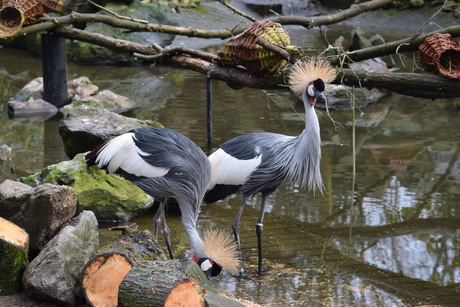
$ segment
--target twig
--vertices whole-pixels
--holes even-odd
[[[295,57],[291,56],[287,51],[275,45],[270,43],[266,40],[259,36],[255,39],[255,43],[272,52],[279,55],[280,56],[285,59],[292,64],[294,64],[296,60]]]
[[[148,24],[149,22],[145,20],[141,20],[133,18],[120,15],[96,3],[91,0],[87,0],[87,2],[88,2],[102,10],[103,10],[117,17],[117,18],[124,19],[136,22],[145,23],[143,24]]]
[[[221,3],[237,14],[240,15],[245,18],[253,22],[257,20],[253,17],[237,9],[231,5],[226,1],[224,0],[220,0]]]

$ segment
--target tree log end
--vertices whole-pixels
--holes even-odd
[[[205,306],[204,296],[205,292],[204,291],[197,280],[193,278],[184,278],[173,288],[165,301],[164,305],[165,307],[182,306]]]
[[[28,244],[29,240],[29,236],[26,231],[15,224],[5,219],[0,217],[0,239],[10,244],[19,248],[25,248]]]
[[[116,307],[118,304],[118,293],[119,287],[124,277],[131,270],[132,265],[124,255],[112,253],[99,255],[89,262],[83,271],[82,288],[88,302],[93,306],[112,306]]]

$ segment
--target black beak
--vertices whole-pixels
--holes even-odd
[[[328,103],[327,102],[327,99],[323,92],[317,91],[315,88],[314,92],[315,90],[315,104],[319,103],[324,104]]]

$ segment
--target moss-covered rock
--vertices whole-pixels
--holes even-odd
[[[48,166],[39,173],[26,177],[21,178],[22,182],[32,186],[36,186],[45,183],[50,183],[70,186],[74,188],[78,199],[78,205],[77,212],[81,212],[84,210],[90,210],[94,212],[98,220],[128,220],[150,208],[153,204],[153,198],[145,193],[139,188],[127,180],[120,176],[107,174],[104,170],[100,170],[97,166],[87,167],[84,154],[78,154],[71,160]]]

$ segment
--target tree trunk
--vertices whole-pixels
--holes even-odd
[[[118,291],[120,284],[125,276],[136,263],[145,260],[165,260],[166,258],[155,237],[148,231],[141,231],[137,229],[137,225],[133,225],[123,229],[123,234],[114,239],[111,243],[103,247],[87,264],[83,270],[82,275],[82,286],[83,292],[89,304],[93,306],[118,306]],[[115,230],[120,230],[116,227]]]
[[[22,275],[28,263],[28,247],[29,237],[26,231],[13,223],[5,219],[0,217],[0,295],[8,295],[17,291],[22,287]]]
[[[171,260],[167,261],[146,261],[138,263],[125,277],[120,285],[119,292],[119,302],[121,306],[176,306],[190,302],[190,306],[204,306],[204,291],[197,280],[186,276],[183,270],[181,262],[177,260]]]

